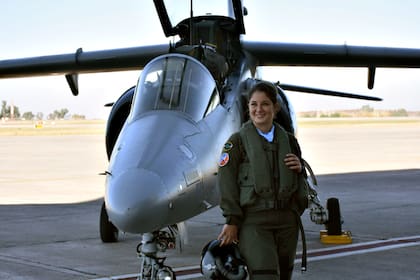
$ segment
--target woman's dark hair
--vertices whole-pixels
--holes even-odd
[[[250,100],[255,92],[258,91],[260,91],[266,93],[267,97],[275,104],[277,103],[277,90],[275,86],[271,83],[263,81],[256,83],[250,90],[248,96],[248,100]]]

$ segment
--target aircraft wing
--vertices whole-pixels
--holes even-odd
[[[256,65],[265,66],[307,66],[330,67],[365,67],[369,68],[368,87],[373,88],[376,67],[420,68],[420,49],[358,46],[315,44],[291,43],[263,42],[242,42],[243,51],[252,55],[256,60]],[[12,78],[47,75],[65,75],[74,96],[78,94],[77,73],[87,73],[121,71],[142,69],[152,58],[169,52],[170,45],[153,45],[147,46],[85,52],[79,49],[74,53],[36,57],[13,59],[0,61],[0,78]]]
[[[0,78],[12,78],[47,75],[66,75],[78,73],[89,73],[134,70],[142,69],[149,61],[155,57],[168,52],[169,50],[169,44],[159,45],[125,48],[108,50],[84,52],[79,48],[75,53],[35,57],[4,60],[0,61]]]
[[[313,44],[291,43],[261,42],[249,42],[242,42],[243,49],[258,59],[257,64],[263,66],[319,66],[342,67],[367,67],[374,68],[379,67],[416,68],[420,68],[420,49],[400,48],[377,47],[339,45]]]
[[[257,64],[263,66],[308,66],[353,67],[368,67],[372,68],[381,67],[420,68],[420,49],[335,45],[292,43],[260,42],[242,42],[243,49],[258,59]],[[169,45],[157,45],[117,49],[85,52],[79,49],[75,53],[5,60],[0,61],[0,78],[11,78],[49,75],[63,75],[77,73],[87,73],[121,71],[142,69],[150,60],[157,56],[169,52]]]

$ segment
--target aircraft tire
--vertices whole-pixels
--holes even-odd
[[[336,198],[330,198],[327,200],[328,220],[328,221],[326,225],[327,229],[327,234],[330,235],[340,235],[342,234],[341,221],[341,215],[340,211],[339,200]]]
[[[166,271],[170,273],[168,274],[171,274],[171,278],[172,280],[176,280],[176,275],[172,269],[171,267],[167,266],[162,266],[164,267],[160,268]]]
[[[108,214],[107,214],[105,206],[105,202],[104,201],[101,208],[100,219],[100,235],[102,242],[107,243],[113,243],[118,241],[118,230],[109,220]]]

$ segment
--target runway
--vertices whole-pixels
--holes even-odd
[[[127,279],[135,277],[139,268],[136,252],[139,236],[129,235],[121,236],[121,242],[114,244],[103,244],[100,240],[98,230],[99,212],[102,201],[104,178],[97,174],[105,170],[107,165],[102,135],[72,135],[68,136],[4,136],[0,138],[1,169],[0,186],[0,279]],[[417,264],[420,257],[420,222],[418,215],[420,192],[420,125],[390,125],[368,126],[311,126],[300,128],[299,139],[305,157],[318,175],[320,197],[324,201],[329,197],[339,197],[344,220],[343,229],[351,231],[354,242],[350,245],[322,245],[319,240],[319,231],[321,227],[310,222],[308,213],[304,213],[303,218],[308,244],[308,272],[301,274],[298,258],[295,268],[294,279],[420,279],[420,269]],[[218,207],[188,221],[189,229],[189,244],[185,245],[181,254],[178,250],[169,250],[167,263],[176,269],[179,279],[199,279],[198,268],[201,248],[219,233],[223,222]]]

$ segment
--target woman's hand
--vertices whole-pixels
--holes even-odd
[[[294,154],[290,153],[288,154],[286,154],[286,156],[284,160],[286,166],[291,170],[297,173],[299,173],[302,171],[302,167],[300,159]]]
[[[225,224],[223,227],[221,232],[218,237],[218,240],[221,240],[221,246],[228,245],[232,243],[238,244],[236,243],[240,242],[238,240],[238,226]]]

